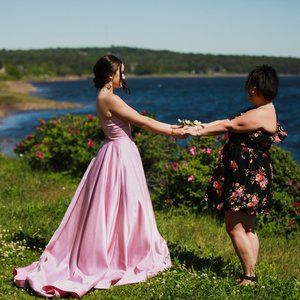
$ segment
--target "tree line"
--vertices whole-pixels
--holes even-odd
[[[264,64],[268,64],[274,67],[278,73],[300,75],[300,58],[286,57],[257,56],[239,55],[222,55],[183,53],[165,50],[155,50],[127,47],[116,47],[112,46],[107,48],[54,48],[34,50],[8,50],[4,49],[0,50],[0,73],[12,78],[35,77],[47,77],[76,75],[78,76],[92,74],[92,70],[93,66],[99,57],[106,54],[113,54],[121,58],[125,63],[127,73],[138,75],[165,74],[212,74],[216,73],[229,74],[237,73],[242,74],[248,73],[251,69],[258,65]]]

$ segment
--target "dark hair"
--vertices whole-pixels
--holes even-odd
[[[93,68],[94,77],[93,82],[94,80],[94,86],[99,89],[101,89],[110,81],[109,77],[110,75],[114,75],[117,71],[119,68],[120,72],[120,80],[122,84],[122,89],[129,93],[130,93],[130,91],[124,79],[122,79],[122,66],[123,62],[120,59],[113,55],[105,55],[100,58],[96,63]]]
[[[270,101],[274,99],[277,95],[278,91],[279,80],[276,72],[275,69],[270,66],[266,65],[260,65],[262,66],[258,66],[249,73],[245,86],[248,92],[250,88],[256,87],[258,93],[262,95],[265,99]]]

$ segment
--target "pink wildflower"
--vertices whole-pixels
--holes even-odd
[[[190,175],[188,178],[188,182],[190,182],[194,180],[195,178],[195,176],[194,175]]]

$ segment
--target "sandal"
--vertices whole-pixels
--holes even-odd
[[[257,275],[251,276],[243,275],[241,279],[240,277],[237,281],[238,285],[239,284],[244,280],[248,280],[251,282],[248,284],[254,284],[258,283],[258,279]]]

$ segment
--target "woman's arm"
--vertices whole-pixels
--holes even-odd
[[[171,128],[171,124],[163,123],[146,116],[140,114],[135,110],[131,107],[117,95],[111,95],[105,99],[106,104],[110,112],[115,115],[122,119],[143,129],[151,131],[156,133],[168,135],[174,135],[177,137],[185,137],[183,130],[187,128],[181,128],[175,129]]]
[[[268,121],[268,115],[262,110],[254,109],[247,112],[242,115],[230,120],[231,119],[226,119],[213,125],[202,128],[190,128],[187,130],[185,130],[186,133],[195,136],[203,136],[218,135],[228,131],[241,133],[254,131],[263,128],[264,122]]]
[[[216,120],[212,122],[206,123],[205,123],[200,124],[204,127],[208,127],[216,125],[229,119],[224,119],[222,120]]]

